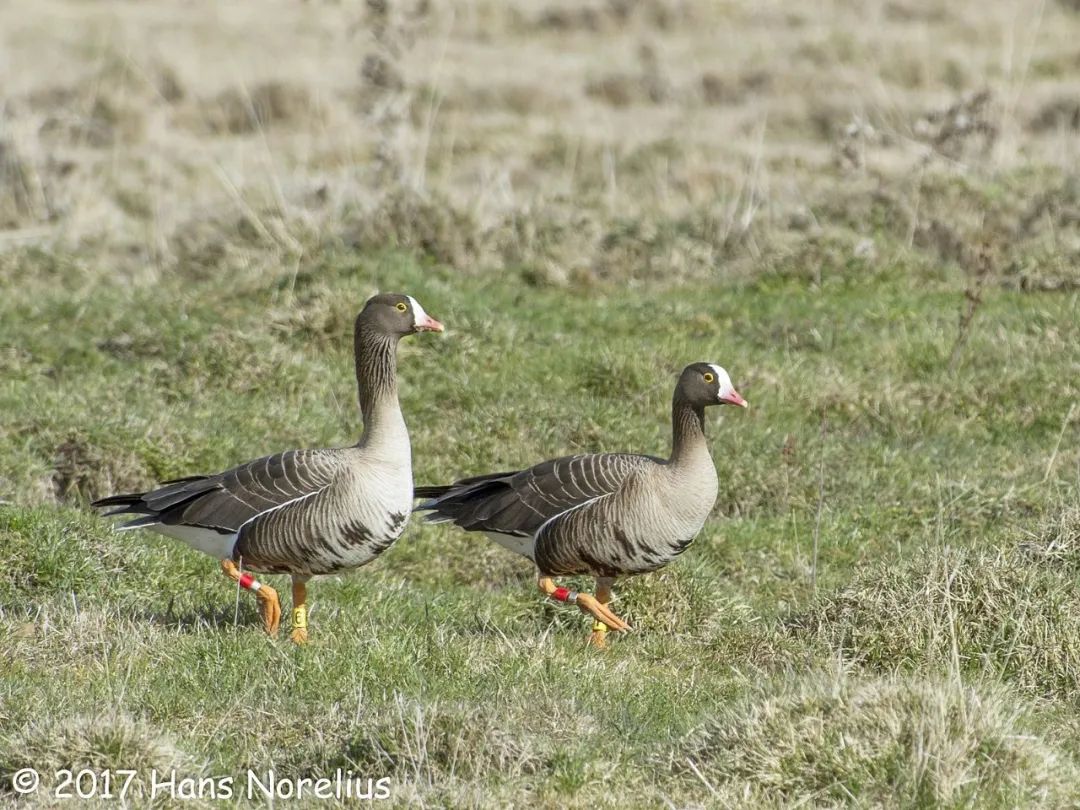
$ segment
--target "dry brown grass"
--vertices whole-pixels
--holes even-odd
[[[207,272],[236,266],[234,244],[248,237],[237,227],[205,228],[205,223],[245,222],[259,239],[284,243],[286,254],[302,252],[305,234],[405,247],[465,269],[510,263],[543,284],[634,276],[648,280],[736,272],[819,237],[818,232],[858,216],[868,189],[901,208],[896,246],[955,262],[964,245],[977,242],[986,222],[935,201],[952,183],[994,191],[1012,171],[1035,164],[1048,170],[1034,186],[1053,199],[1010,220],[1021,247],[1005,270],[1035,290],[1077,284],[1076,275],[1051,256],[1080,251],[1077,220],[1059,203],[1053,172],[1073,173],[1075,109],[1067,90],[1069,48],[1080,22],[1062,3],[1021,10],[1001,0],[974,9],[941,2],[830,2],[810,10],[773,4],[650,1],[584,4],[377,2],[365,6],[190,7],[52,2],[0,15],[11,64],[39,65],[11,77],[0,122],[0,223],[10,238],[68,245],[84,251],[123,242],[132,279],[151,281],[161,272]]]
[[[76,774],[86,768],[97,773],[127,769],[138,771],[129,788],[128,801],[149,806],[163,806],[169,804],[162,795],[151,802],[151,775],[155,770],[163,780],[175,773],[177,781],[200,777],[202,769],[196,759],[179,748],[170,737],[147,723],[121,714],[105,712],[100,715],[45,719],[22,729],[19,733],[0,737],[0,797],[9,792],[11,776],[21,768],[34,767],[43,775],[41,795],[34,799],[38,806],[63,806],[63,800],[50,801],[53,790],[61,785],[53,775],[62,768]],[[124,777],[119,775],[112,789],[118,794]],[[76,788],[69,785],[63,789],[74,797]],[[91,788],[87,780],[83,785],[84,791]],[[105,787],[99,786],[95,790],[102,793]]]

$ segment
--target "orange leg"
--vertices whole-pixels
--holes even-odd
[[[224,574],[244,588],[254,592],[258,601],[259,610],[266,633],[272,637],[276,636],[279,628],[281,615],[280,603],[276,591],[270,586],[260,583],[248,573],[242,573],[234,562],[229,559],[225,559],[220,562]]]
[[[565,588],[556,586],[552,578],[541,575],[537,581],[538,588],[548,597],[558,601],[566,601],[577,605],[581,611],[592,616],[597,622],[614,631],[625,631],[631,629],[629,625],[617,616],[594,596],[586,593],[578,593],[572,592]],[[607,591],[607,600],[610,601],[610,585]],[[598,579],[598,584],[602,581]]]
[[[609,627],[604,621],[594,620],[591,633],[587,640],[587,644],[598,649],[606,648],[606,637]],[[597,577],[596,582],[596,598],[599,604],[605,607],[610,603],[612,596],[612,586],[615,578],[607,577]]]
[[[308,641],[307,622],[306,583],[309,577],[297,575],[292,576],[292,604],[293,608],[292,621],[292,631],[290,635],[290,640],[299,645],[304,644]]]

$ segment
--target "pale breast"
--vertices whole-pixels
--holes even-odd
[[[686,470],[674,471],[666,470],[659,476],[654,496],[662,502],[663,514],[674,535],[689,539],[694,537],[704,525],[715,503],[718,492],[718,478],[710,458],[705,463]]]
[[[320,573],[357,567],[368,563],[388,548],[404,531],[411,513],[413,484],[410,466],[398,464],[369,464],[355,470],[339,495],[341,504],[337,519],[328,526],[322,537],[325,552],[320,558]]]
[[[627,480],[619,492],[559,516],[541,529],[536,540],[535,559],[542,572],[553,575],[588,573],[599,576],[614,576],[652,571],[668,563],[685,550],[704,525],[715,501],[717,486],[715,472],[710,463],[708,470],[694,477],[668,476],[666,468],[658,467]]]

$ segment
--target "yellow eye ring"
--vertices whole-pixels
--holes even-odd
[[[396,308],[398,311],[403,313],[407,311],[408,307],[407,303],[401,302],[396,303]]]
[[[706,372],[703,374],[703,378],[706,383],[711,383],[715,380],[715,376],[710,372]]]

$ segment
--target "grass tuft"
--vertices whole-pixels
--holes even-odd
[[[195,759],[177,746],[171,738],[149,723],[118,713],[106,713],[97,716],[51,717],[40,719],[15,732],[0,736],[0,795],[11,788],[11,776],[21,768],[33,767],[43,774],[48,785],[57,770],[66,769],[76,773],[84,768],[96,771],[129,769],[138,771],[138,778],[148,780],[154,769],[165,779],[175,771],[177,780],[198,775],[200,771]]]
[[[688,783],[725,804],[738,800],[781,805],[836,805],[921,807],[988,806],[1058,807],[1077,801],[1078,766],[1051,742],[1030,732],[1030,712],[999,687],[897,676],[864,680],[849,676],[818,673],[768,682],[687,735],[671,754],[670,767]]]
[[[1055,570],[1070,573],[1080,572],[1080,507],[1067,507],[1046,517],[1030,537],[1021,542],[1018,549],[1021,553],[1040,563],[1045,564]]]
[[[479,707],[428,702],[399,700],[394,705],[394,710],[385,714],[372,725],[362,729],[345,742],[339,765],[368,773],[390,774],[407,781],[430,785],[454,777],[469,779],[496,772],[501,778],[513,779],[536,774],[550,766],[542,742],[525,730],[507,726],[497,712]]]
[[[876,672],[924,670],[942,672],[957,666],[962,672],[1009,680],[1020,688],[1043,697],[1073,701],[1080,692],[1080,598],[1073,577],[1044,566],[1030,564],[1016,551],[969,551],[946,547],[920,550],[909,561],[871,566],[837,591],[821,598],[814,608],[789,620],[789,630],[798,638],[817,645],[822,655],[833,655]]]
[[[72,433],[56,448],[52,478],[53,487],[57,501],[74,500],[89,502],[109,494],[132,490],[148,480],[147,470],[133,451],[121,447],[104,447]]]
[[[387,194],[370,210],[346,215],[341,232],[341,239],[349,246],[370,251],[391,248],[414,252],[442,264],[465,269],[476,259],[481,248],[481,237],[478,226],[466,212],[458,210],[437,195],[427,196],[401,188]]]
[[[211,133],[248,134],[272,127],[308,125],[322,121],[325,115],[325,109],[306,87],[278,80],[260,83],[249,89],[226,89],[212,99],[202,102],[199,108],[201,122]]]

